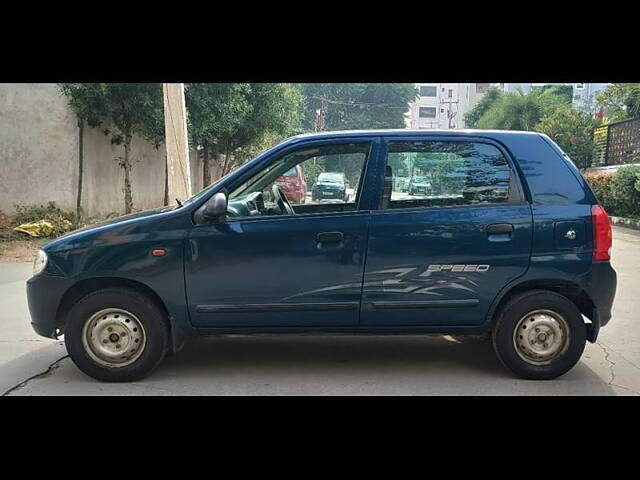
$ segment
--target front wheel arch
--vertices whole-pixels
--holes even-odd
[[[68,313],[72,307],[82,298],[95,291],[107,288],[121,288],[134,291],[148,298],[152,301],[164,312],[171,340],[170,345],[170,350],[174,352],[178,351],[184,342],[185,336],[179,329],[176,329],[170,320],[171,316],[165,304],[159,295],[150,287],[140,282],[134,280],[118,277],[95,277],[81,280],[76,283],[65,292],[59,305],[56,315],[56,326],[58,331],[63,335]]]

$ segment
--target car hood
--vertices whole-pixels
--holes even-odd
[[[109,227],[116,228],[122,225],[132,224],[131,220],[143,219],[163,213],[172,211],[179,207],[173,205],[132,213],[101,221],[85,227],[69,232],[47,244],[42,248],[46,251],[56,250],[72,244],[74,240],[89,237],[94,233],[103,232],[110,229],[104,227]]]

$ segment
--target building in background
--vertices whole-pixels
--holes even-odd
[[[480,99],[492,84],[488,83],[417,83],[416,85],[419,90],[419,97],[411,106],[407,120],[407,127],[414,129],[460,129],[465,128],[464,121],[464,116]]]

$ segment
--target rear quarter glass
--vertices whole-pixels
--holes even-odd
[[[591,264],[591,253],[593,249],[593,231],[591,213],[591,207],[596,201],[595,197],[577,169],[553,141],[544,135],[531,133],[519,135],[497,134],[496,139],[502,141],[514,156],[526,182],[531,198],[534,227],[532,251],[532,267],[536,266],[538,261],[543,262],[553,258],[558,269],[570,275],[580,274],[589,269]],[[575,249],[567,249],[555,239],[555,234],[557,222],[575,221],[584,223],[584,237]]]

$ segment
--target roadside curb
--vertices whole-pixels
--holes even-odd
[[[640,230],[640,220],[622,217],[609,216],[612,225],[621,226],[638,230]]]

